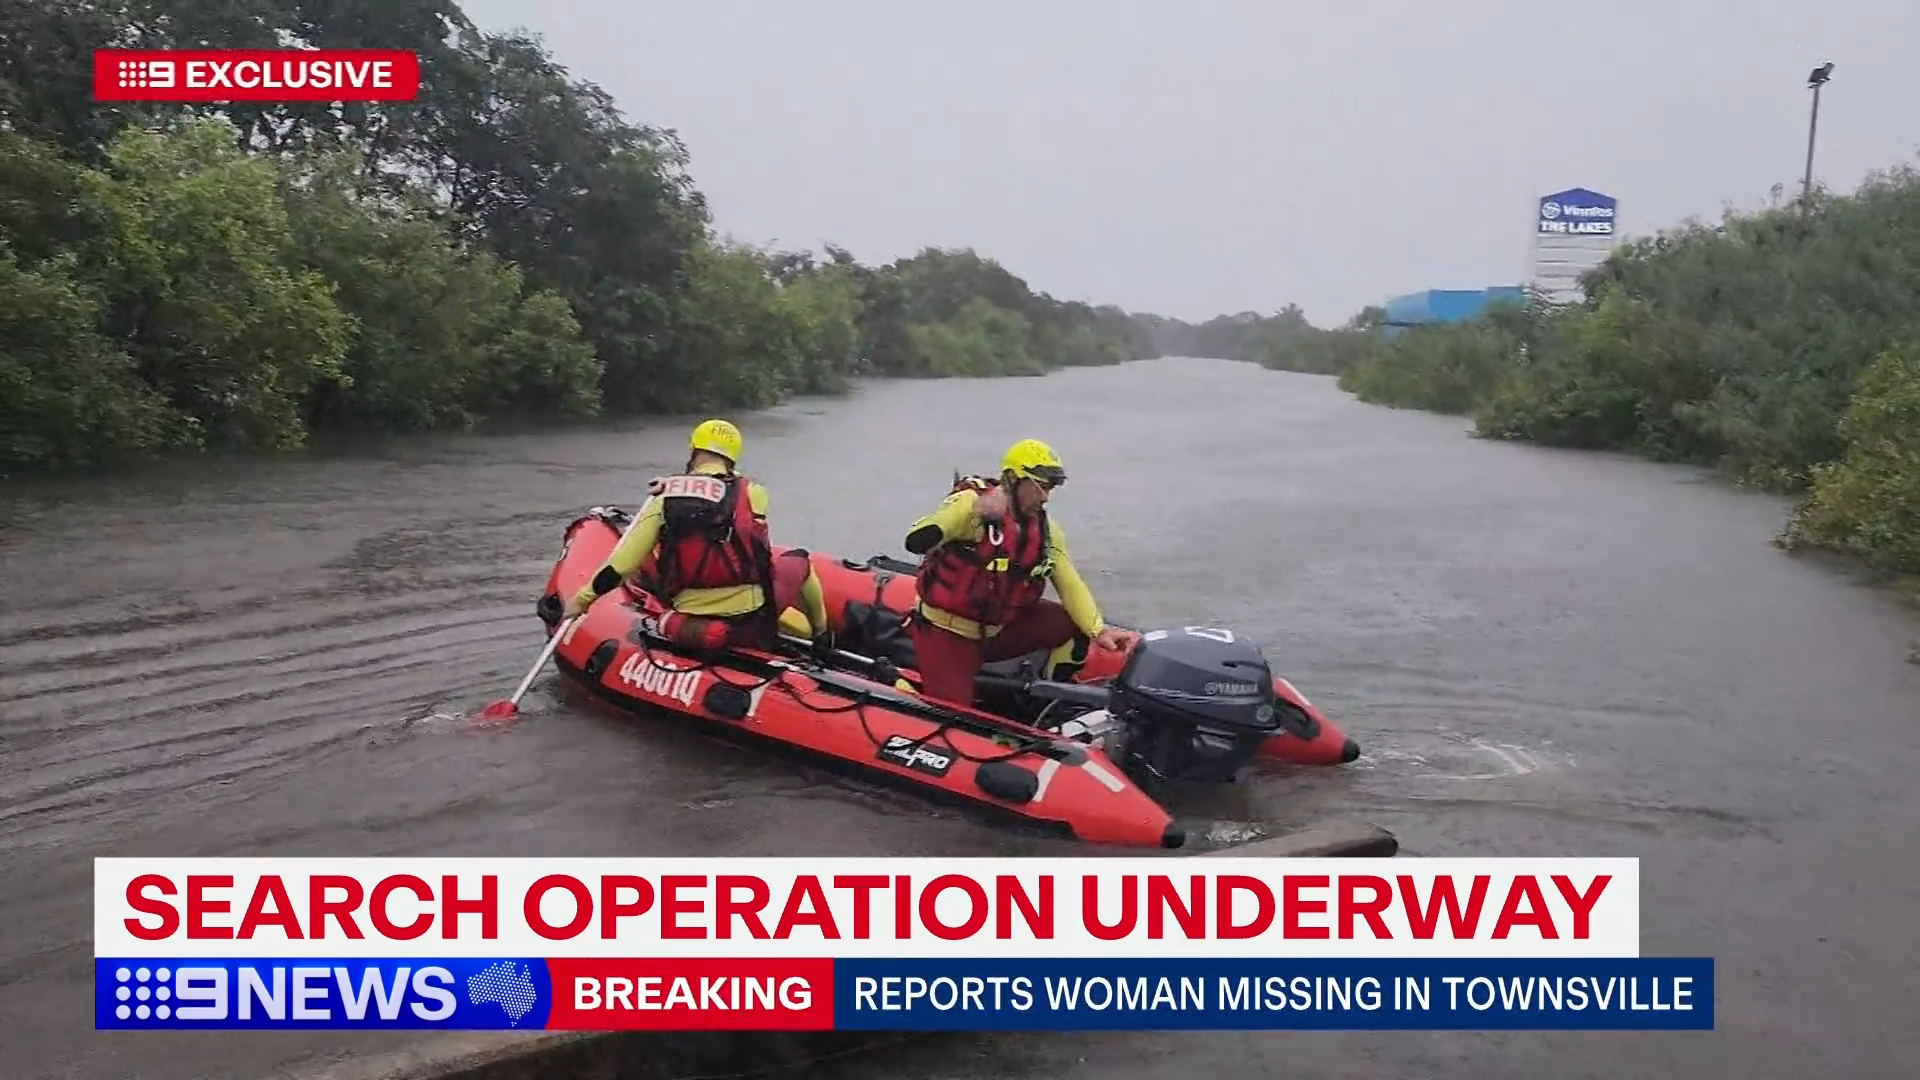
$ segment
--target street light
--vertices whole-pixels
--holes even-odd
[[[1810,72],[1807,84],[1813,91],[1805,172],[1803,183],[1803,206],[1810,210],[1811,206],[1811,178],[1815,145],[1815,137],[1821,87],[1829,81],[1834,67],[1833,62],[1828,62]]]

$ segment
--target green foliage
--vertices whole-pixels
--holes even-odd
[[[196,121],[164,136],[126,128],[110,145],[108,171],[89,175],[88,189],[108,210],[109,226],[96,240],[91,261],[109,303],[105,327],[128,350],[147,382],[193,423],[197,441],[229,446],[289,447],[302,442],[301,404],[310,387],[347,377],[341,363],[348,344],[348,323],[332,299],[330,282],[294,259],[295,241],[285,204],[279,196],[275,164],[236,149],[228,124]]]
[[[912,324],[907,328],[914,371],[934,375],[1038,375],[1045,371],[1028,349],[1033,332],[1026,319],[1016,312],[1000,306],[983,297],[975,297],[951,317],[941,322]]]
[[[1055,301],[974,251],[933,249],[874,268],[831,246],[824,260],[721,242],[674,133],[628,122],[601,88],[571,77],[530,34],[480,32],[452,0],[53,0],[0,8],[0,467],[98,465],[150,453],[216,446],[269,449],[300,445],[316,429],[463,429],[503,415],[553,416],[756,407],[793,393],[845,391],[856,377],[1027,374],[1159,355],[1147,327],[1121,309]],[[91,51],[111,46],[275,47],[285,38],[319,46],[412,48],[422,56],[422,94],[410,105],[157,107],[104,105],[91,100]]]
[[[1906,342],[1886,349],[1864,374],[1839,427],[1847,448],[1839,460],[1814,467],[1807,497],[1782,536],[1784,547],[1824,547],[1860,555],[1888,569],[1920,575],[1920,344]]]
[[[12,461],[73,463],[110,458],[120,451],[210,445],[277,447],[297,444],[304,435],[299,409],[306,390],[317,381],[341,378],[347,330],[325,279],[290,260],[294,239],[272,162],[239,152],[224,122],[187,123],[165,135],[125,128],[107,148],[99,170],[62,159],[48,146],[13,135],[0,136],[0,199],[11,209],[3,242],[16,262],[9,281],[21,294],[0,293],[0,308],[16,313],[43,305],[54,323],[9,364],[16,371],[37,369],[54,337],[74,342],[78,370],[30,382],[0,404],[9,419],[4,436]],[[86,423],[70,410],[37,411],[31,402],[84,387],[95,393],[123,392],[125,400],[91,402]],[[102,442],[83,448],[72,440],[80,430],[92,430]]]
[[[793,355],[791,390],[801,393],[838,393],[848,389],[852,377],[860,368],[866,352],[865,334],[861,324],[862,308],[860,286],[845,268],[833,264],[782,283],[777,305],[790,330]]]
[[[791,305],[783,304],[778,285],[769,277],[766,255],[749,247],[704,242],[689,253],[689,288],[674,300],[672,370],[652,387],[651,408],[667,409],[759,407],[773,403],[798,382],[802,365]]]
[[[1038,375],[1057,367],[1111,364],[1160,355],[1143,327],[1118,308],[1060,302],[1032,291],[1026,282],[997,263],[970,250],[930,248],[876,270],[855,269],[850,272],[861,288],[873,373],[907,377]],[[836,263],[851,266],[850,258],[835,250]]]
[[[142,381],[127,354],[97,330],[102,320],[102,299],[79,280],[71,256],[24,267],[13,252],[0,250],[0,391],[0,460],[40,462],[65,466],[96,464],[116,456],[166,448],[177,441],[177,416],[160,396]]]
[[[370,196],[349,158],[330,156],[303,175],[288,177],[284,193],[300,243],[300,259],[336,283],[335,302],[351,317],[358,332],[342,363],[348,379],[317,384],[305,415],[314,428],[369,427],[394,430],[471,427],[486,416],[504,413],[590,414],[597,410],[599,369],[563,296],[527,286],[521,270],[484,250],[466,251],[420,207],[387,205]]]
[[[1519,343],[1512,336],[1487,328],[1444,324],[1416,328],[1366,362],[1347,369],[1341,376],[1340,385],[1363,400],[1380,404],[1427,409],[1446,414],[1465,414],[1493,390],[1515,362],[1514,355]]]
[[[1831,545],[1911,568],[1920,535],[1913,499],[1920,480],[1911,345],[1920,335],[1920,173],[1904,167],[1872,178],[1856,194],[1726,217],[1717,227],[1695,223],[1622,246],[1587,278],[1584,304],[1495,313],[1461,324],[1418,328],[1374,343],[1371,354],[1344,374],[1340,384],[1366,400],[1474,415],[1478,434],[1561,446],[1624,450],[1655,459],[1714,465],[1740,482],[1776,491],[1812,490],[1790,533],[1793,543]]]

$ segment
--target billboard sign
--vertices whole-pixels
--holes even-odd
[[[1571,188],[1539,199],[1536,236],[1613,236],[1617,230],[1617,201],[1612,197],[1582,188]]]

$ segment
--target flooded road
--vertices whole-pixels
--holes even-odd
[[[1908,1075],[1919,1050],[1920,950],[1920,668],[1902,662],[1917,621],[1890,600],[1768,546],[1787,508],[1669,466],[1466,439],[1463,421],[1359,405],[1323,379],[1223,362],[1166,360],[1022,381],[874,384],[850,400],[804,402],[746,418],[747,468],[771,488],[775,539],[858,557],[898,549],[906,524],[939,500],[953,468],[988,469],[1008,442],[1030,434],[1053,442],[1075,477],[1054,504],[1101,602],[1117,622],[1212,622],[1253,633],[1286,675],[1364,745],[1355,766],[1276,773],[1206,808],[1232,831],[1277,831],[1331,815],[1368,818],[1399,834],[1405,855],[1639,855],[1644,952],[1718,957],[1718,1032],[1707,1034],[1028,1036],[937,1040],[905,1054],[822,1067],[821,1076],[1128,1078],[1185,1073],[1325,1077]],[[511,690],[542,642],[532,604],[569,519],[594,503],[635,504],[643,482],[680,462],[687,419],[616,431],[420,441],[332,460],[201,464],[115,480],[0,488],[0,914],[0,1076],[167,1080],[251,1076],[314,1054],[401,1045],[408,1035],[104,1035],[90,1030],[90,858],[101,855],[1024,854],[1058,848],[659,724],[624,720],[561,697],[548,674],[509,729],[473,732],[458,717]]]

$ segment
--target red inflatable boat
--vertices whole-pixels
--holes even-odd
[[[1272,706],[1276,728],[1258,743],[1258,757],[1300,765],[1336,765],[1357,760],[1361,748],[1305,698],[1287,679],[1271,673],[1259,648],[1226,628],[1190,626],[1144,632],[1125,652],[1090,649],[1082,642],[1067,670],[1048,673],[1086,686],[1107,686],[1122,674],[1142,642],[1151,646],[1157,658],[1178,659],[1184,671],[1157,671],[1151,682],[1160,686],[1185,681],[1197,684],[1185,688],[1202,702],[1222,700],[1222,690],[1244,690],[1249,678],[1272,684],[1271,700],[1253,704]],[[916,603],[916,565],[879,554],[862,563],[816,553],[811,556],[840,647],[868,656],[887,659],[908,679],[916,682],[912,643],[903,622]],[[1022,703],[1007,696],[1041,671],[1047,654],[1039,652],[1015,660],[987,665],[980,687],[981,696],[995,702],[995,711],[1023,712],[1028,704],[1046,708],[1047,701]],[[782,623],[789,633],[804,634],[806,624],[799,612],[788,612]],[[1238,702],[1228,693],[1229,706]],[[1266,697],[1256,689],[1251,696]]]
[[[1094,843],[1175,848],[1185,844],[1185,830],[1145,788],[1165,782],[1223,782],[1258,757],[1321,765],[1353,760],[1360,749],[1268,668],[1257,647],[1223,630],[1194,627],[1141,634],[1125,654],[1092,650],[1069,680],[1035,678],[1040,656],[994,665],[980,679],[983,710],[919,697],[900,615],[913,604],[912,566],[880,558],[861,564],[816,554],[812,559],[826,590],[839,648],[824,658],[799,648],[772,654],[740,649],[705,656],[671,646],[653,635],[645,616],[662,611],[658,599],[631,585],[607,594],[564,631],[553,658],[565,676],[605,701],[635,713],[665,709],[700,721],[715,734],[780,749],[906,784],[923,793]],[[623,510],[601,507],[572,522],[537,609],[551,633],[560,623],[565,599],[591,580],[632,518]]]

